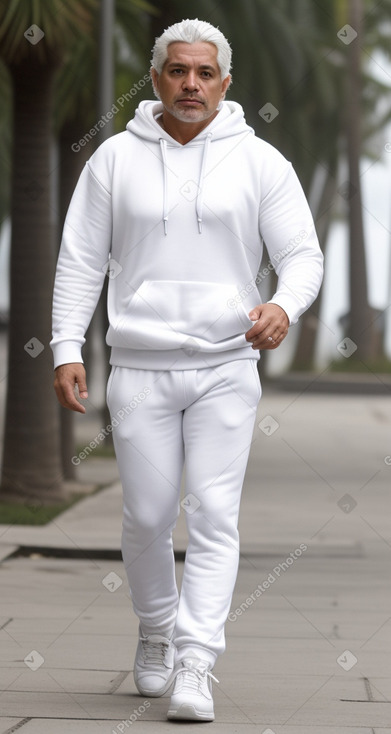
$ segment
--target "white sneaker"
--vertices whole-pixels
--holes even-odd
[[[211,679],[219,682],[210,671],[210,664],[198,658],[193,658],[189,657],[181,661],[181,666],[176,671],[176,677],[174,690],[171,699],[167,717],[171,719],[214,721],[214,707],[212,693],[212,684]]]
[[[134,667],[134,678],[135,684],[140,694],[145,696],[156,697],[164,695],[168,690],[172,684],[174,679],[174,665],[175,647],[171,640],[159,634],[153,634],[143,637],[140,630],[139,640],[136,652]]]

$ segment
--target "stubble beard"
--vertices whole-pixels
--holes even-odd
[[[165,109],[175,118],[181,121],[191,123],[197,123],[202,122],[206,120],[214,114],[215,110],[212,110],[204,105],[199,109],[191,108],[183,109],[179,108],[175,103]]]

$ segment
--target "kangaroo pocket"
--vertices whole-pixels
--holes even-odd
[[[240,299],[236,285],[201,281],[144,280],[129,302],[125,313],[121,315],[115,329],[111,328],[108,335],[108,343],[123,347],[146,349],[174,349],[183,348],[189,338],[195,339],[199,347],[209,351],[247,345],[244,334],[253,325]],[[230,340],[228,346],[225,340]]]

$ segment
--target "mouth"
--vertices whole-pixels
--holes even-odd
[[[180,104],[184,104],[186,106],[193,106],[204,105],[202,104],[204,103],[199,100],[192,98],[183,98],[176,101]]]

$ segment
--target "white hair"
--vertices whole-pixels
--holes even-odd
[[[152,52],[151,65],[160,75],[168,56],[167,48],[169,44],[175,42],[185,42],[190,44],[198,42],[208,42],[214,44],[217,48],[217,62],[220,69],[222,79],[224,79],[230,74],[232,52],[229,44],[227,40],[220,30],[209,23],[197,19],[185,19],[168,27],[161,36],[157,37]]]

